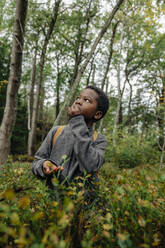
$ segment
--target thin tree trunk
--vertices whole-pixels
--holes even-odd
[[[102,82],[101,87],[102,91],[104,88],[105,82],[108,74],[112,58],[113,52],[113,48],[115,35],[116,33],[117,27],[119,23],[119,20],[114,26],[112,36],[110,41],[109,52],[108,60],[106,68]]]
[[[34,143],[36,135],[37,118],[38,114],[38,108],[41,90],[42,80],[43,71],[44,67],[46,53],[48,44],[52,34],[57,18],[58,14],[59,6],[62,0],[60,0],[55,3],[55,6],[53,10],[53,17],[52,17],[48,31],[46,35],[42,51],[39,64],[38,82],[37,86],[36,95],[34,101],[33,111],[32,118],[32,122],[31,129],[29,133],[29,136],[28,141],[29,139],[28,148],[28,155],[32,156],[34,153]]]
[[[43,118],[44,107],[45,93],[45,88],[42,84],[41,86],[40,95],[39,104],[39,108],[37,116],[37,122],[41,122],[42,124]]]
[[[41,90],[39,105],[39,109],[37,117],[37,123],[39,123],[39,127],[41,131],[41,138],[42,139],[38,140],[42,142],[44,140],[45,136],[45,132],[44,132],[46,124],[44,116],[45,115],[44,112],[44,105],[45,93],[45,89],[42,85]]]
[[[57,55],[57,76],[56,91],[56,119],[58,115],[60,110],[60,83],[61,79],[60,78],[61,75],[59,65],[59,59]]]
[[[30,86],[28,92],[28,129],[30,132],[31,126],[32,117],[32,113],[34,98],[34,88],[35,82],[36,68],[36,64],[37,50],[37,46],[36,46],[34,55],[32,68],[31,79]]]
[[[74,64],[73,74],[70,81],[70,88],[72,87],[76,79],[83,57],[84,48],[86,43],[87,37],[87,35],[89,28],[90,21],[92,16],[91,15],[91,6],[92,0],[90,0],[89,5],[86,12],[86,17],[87,15],[86,22],[86,26],[85,31],[82,31],[81,26],[81,22],[80,24],[77,37],[75,49],[75,66]],[[73,92],[72,96],[71,94],[70,102],[73,102],[75,97]],[[66,122],[66,118],[61,118],[60,121],[61,122],[65,123]]]
[[[77,39],[75,42],[75,44],[76,42],[74,51],[75,55],[75,62],[73,72],[73,74],[70,81],[70,85],[71,87],[75,80],[76,79],[79,68],[80,65],[82,61],[84,48],[86,40],[86,37],[89,29],[89,25],[91,17],[90,15],[91,11],[91,6],[92,0],[89,3],[89,7],[87,9],[86,13],[87,17],[86,22],[86,28],[84,32],[82,32],[81,26],[81,22],[78,30]],[[73,43],[63,34],[61,35],[69,42],[73,45]]]
[[[3,118],[0,129],[0,164],[6,163],[10,148],[10,143],[12,132],[15,122],[17,105],[18,91],[20,84],[21,73],[22,67],[22,58],[24,42],[24,37],[25,23],[28,5],[28,0],[17,0],[16,5],[16,12],[14,24],[13,41],[12,46],[11,59],[10,68],[10,72],[7,90],[6,104],[4,112]]]
[[[127,120],[127,124],[129,128],[128,127],[128,131],[131,131],[131,118],[132,120],[131,115],[132,110],[131,109],[132,97],[133,91],[132,86],[129,80],[129,78],[127,81],[129,85],[130,89],[129,99],[128,106],[128,110],[127,117],[128,115]]]
[[[104,88],[105,84],[109,70],[110,66],[113,53],[113,48],[114,40],[117,28],[117,26],[119,23],[118,21],[114,26],[112,36],[110,41],[109,52],[108,60],[106,68],[102,82],[101,87],[102,91]],[[103,125],[103,119],[101,119],[99,127],[99,132],[101,132]],[[108,87],[105,88],[108,90]],[[108,81],[107,79],[107,83],[108,85]]]
[[[100,134],[102,132],[104,119],[103,117],[100,121],[100,123],[98,131]],[[107,77],[106,82],[107,80],[106,85],[105,93],[108,95],[108,88],[109,84],[109,80]],[[111,88],[110,86],[109,94],[109,98],[110,98],[111,92]]]
[[[116,144],[116,137],[118,125],[120,125],[122,122],[122,99],[125,88],[126,83],[126,79],[124,82],[123,88],[121,90],[121,84],[120,80],[121,82],[120,69],[120,65],[117,72],[117,81],[118,85],[117,83],[118,95],[118,101],[116,113],[114,125],[113,132],[114,139],[113,137],[113,143]]]
[[[94,56],[91,62],[90,68],[90,72],[89,72],[86,85],[88,86],[90,83],[91,73],[93,76],[92,71],[95,71]],[[92,80],[93,82],[93,79]],[[91,84],[92,84],[92,83],[91,82]]]
[[[160,122],[160,127],[159,125],[160,130],[160,134],[162,131],[162,136],[160,135],[159,139],[158,143],[159,141],[159,146],[161,146],[161,150],[162,150],[160,158],[160,162],[159,171],[165,166],[165,160],[164,162],[165,154],[165,78],[163,75],[162,78],[162,89],[160,101],[160,108],[162,108],[161,113],[160,112],[161,117],[159,118],[162,118],[162,122]],[[164,140],[163,141],[163,142],[160,141]]]
[[[96,64],[93,65],[93,69],[92,78],[91,85],[95,85],[95,80],[96,68]]]
[[[164,142],[165,122],[164,123],[165,117],[165,77],[162,77],[162,88],[161,93],[159,99],[159,103],[158,118],[157,117],[158,121],[159,133],[160,133],[158,141],[159,142],[159,146],[162,147]]]
[[[62,117],[66,108],[69,104],[69,102],[73,95],[76,89],[79,84],[81,78],[91,58],[93,54],[96,49],[97,46],[107,30],[111,23],[116,13],[119,9],[124,0],[119,0],[114,8],[110,14],[108,19],[101,30],[100,31],[92,46],[92,47],[84,63],[80,69],[77,74],[77,76],[66,99],[64,103],[62,108],[61,109],[59,114],[54,123],[54,125],[58,125],[59,124]]]
[[[160,159],[159,171],[165,166],[164,160],[165,154],[165,135],[164,137],[164,143],[163,141],[162,151]],[[164,163],[164,166],[163,165]]]
[[[60,110],[60,92],[59,87],[57,87],[56,98],[56,119],[58,115]]]

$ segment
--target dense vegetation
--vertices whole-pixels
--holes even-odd
[[[137,167],[133,169],[120,169],[107,163],[100,172],[100,183],[92,192],[95,196],[92,203],[84,190],[84,185],[87,179],[76,179],[74,183],[66,187],[58,184],[57,180],[53,179],[56,186],[56,191],[48,189],[44,181],[40,181],[32,175],[29,163],[16,163],[12,164],[9,162],[0,175],[0,187],[1,191],[0,200],[0,247],[32,247],[36,248],[47,247],[56,247],[60,248],[69,247],[82,247],[86,248],[95,247],[118,247],[122,248],[143,247],[147,248],[156,247],[164,247],[165,241],[165,200],[164,196],[165,190],[165,171],[158,172],[158,167],[149,165]]]
[[[33,175],[31,171],[31,163],[20,162],[34,159],[24,155],[20,155],[16,157],[10,157],[7,164],[0,172],[0,218],[1,222],[0,227],[0,241],[1,247],[44,247],[72,248],[81,247],[85,248],[98,247],[118,247],[123,248],[142,247],[146,248],[157,247],[159,248],[164,247],[165,241],[165,199],[164,195],[165,191],[165,170],[160,167],[159,163],[160,151],[156,151],[155,146],[151,140],[142,141],[139,137],[124,135],[124,132],[122,138],[118,146],[114,145],[111,140],[111,136],[107,134],[108,142],[106,153],[106,162],[99,172],[99,184],[87,188],[89,175],[84,178],[77,178],[69,185],[59,185],[58,181],[56,177],[52,179],[53,183],[57,189],[53,190],[48,188],[46,180],[40,180]],[[17,159],[17,162],[13,162],[13,158]]]

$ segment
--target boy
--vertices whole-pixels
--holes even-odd
[[[87,86],[76,99],[72,105],[68,110],[69,122],[62,131],[53,145],[52,142],[54,136],[59,127],[53,127],[49,132],[35,156],[35,159],[32,165],[32,170],[35,175],[42,178],[46,178],[51,177],[53,173],[57,173],[59,170],[59,181],[60,183],[64,181],[71,182],[71,180],[77,176],[83,176],[84,171],[89,174],[91,174],[97,181],[97,172],[99,168],[103,165],[104,161],[104,152],[106,145],[106,141],[104,135],[98,134],[97,138],[94,142],[93,137],[93,132],[92,127],[93,123],[101,119],[106,113],[109,107],[109,101],[107,97],[103,91],[98,88],[94,86]]]

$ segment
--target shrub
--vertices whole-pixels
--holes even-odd
[[[14,154],[16,155],[11,156],[11,160],[14,162],[18,161],[21,162],[31,162],[35,159],[34,158],[33,156],[26,155],[28,154],[16,154],[18,155]]]
[[[160,155],[160,153],[156,147],[154,146],[153,141],[147,139],[143,141],[137,136],[134,136],[126,134],[122,134],[122,137],[118,140],[117,144],[113,144],[112,140],[109,140],[108,142],[106,154],[106,160],[111,162],[115,165],[119,166],[121,168],[133,168],[139,165],[147,163],[153,164],[158,163]]]
[[[160,175],[155,167],[143,166],[128,170],[111,167],[107,163],[100,171],[100,180],[99,187],[95,187],[95,196],[93,201],[90,203],[86,197],[84,185],[86,183],[86,179],[79,178],[70,185],[66,186],[58,184],[58,180],[54,179],[54,183],[56,187],[55,191],[48,189],[43,180],[39,180],[31,174],[30,163],[18,163],[8,164],[0,173],[0,247],[17,248],[17,247],[26,248],[44,248],[48,247],[67,248],[83,248],[90,247],[104,248],[145,247],[152,248],[156,247],[160,248],[163,247],[165,234],[165,211],[164,213],[165,204],[164,189],[165,183],[164,179],[165,171],[161,171]]]

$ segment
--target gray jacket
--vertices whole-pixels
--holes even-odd
[[[35,175],[42,178],[46,178],[46,176],[43,172],[42,166],[44,161],[48,160],[58,166],[63,166],[64,170],[60,174],[59,179],[61,183],[65,178],[69,183],[75,176],[82,176],[84,171],[88,174],[96,175],[96,173],[101,166],[103,165],[104,161],[104,153],[106,145],[106,140],[104,136],[99,133],[96,141],[93,141],[93,131],[91,127],[89,130],[86,124],[82,115],[78,115],[72,117],[55,142],[55,143],[52,147],[52,141],[53,137],[59,126],[53,127],[49,132],[39,149],[35,155],[35,159],[32,165],[32,170]]]

